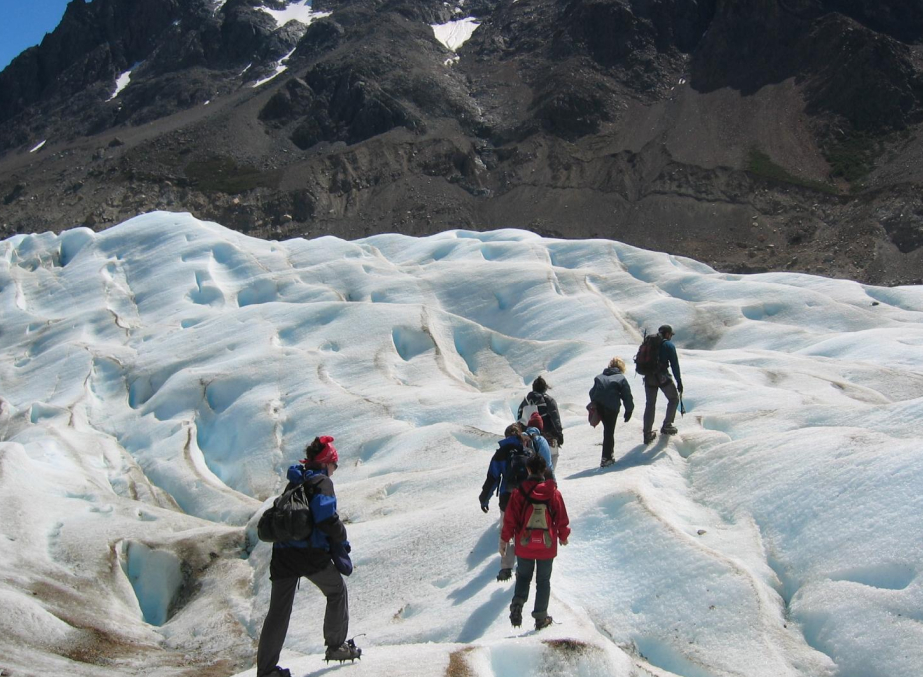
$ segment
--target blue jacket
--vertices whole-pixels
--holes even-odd
[[[287,489],[299,484],[307,483],[313,488],[313,494],[310,500],[311,515],[315,526],[308,541],[294,541],[277,544],[273,547],[282,547],[313,548],[330,552],[330,538],[337,542],[345,542],[346,532],[337,512],[337,502],[332,483],[325,470],[307,468],[301,464],[290,466],[287,473],[287,478],[290,484]]]
[[[681,386],[682,383],[676,348],[672,341],[666,340],[662,342],[660,352],[660,362],[663,367],[663,374],[666,374],[668,364],[672,372],[677,386]]]
[[[287,474],[288,490],[299,484],[305,483],[311,494],[310,505],[314,527],[308,541],[294,541],[274,544],[270,566],[270,580],[280,580],[312,575],[325,569],[332,561],[331,546],[340,545],[339,551],[349,552],[346,530],[337,513],[337,503],[333,485],[325,470],[309,468],[299,464],[290,467]]]
[[[504,510],[509,499],[509,489],[507,485],[507,472],[509,464],[510,451],[514,449],[523,450],[522,443],[518,436],[511,436],[500,441],[498,449],[492,457],[479,499],[481,506],[487,506],[491,495],[496,491],[499,495],[500,510]]]
[[[344,551],[349,551],[346,530],[337,513],[337,503],[333,485],[325,470],[317,468],[308,468],[299,464],[290,467],[287,474],[289,482],[286,491],[303,482],[310,493],[310,506],[314,527],[308,540],[274,544],[270,566],[270,580],[278,580],[309,576],[321,571],[331,564],[331,545],[341,544]]]
[[[536,451],[546,462],[548,471],[554,479],[554,474],[552,464],[552,458],[549,444],[537,427],[528,427],[524,432],[532,438],[533,447]]]

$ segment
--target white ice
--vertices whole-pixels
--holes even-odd
[[[334,480],[357,566],[349,584],[351,628],[365,654],[349,675],[593,676],[916,677],[923,666],[923,451],[923,288],[883,288],[798,274],[727,275],[691,260],[602,240],[555,240],[520,231],[451,231],[423,239],[383,234],[350,243],[332,237],[266,243],[180,213],[146,214],[98,234],[86,229],[12,237],[0,243],[0,669],[14,675],[254,675],[255,644],[268,604],[270,547],[255,540],[255,520],[314,434],[334,434],[342,459]],[[512,584],[497,582],[497,501],[482,515],[476,500],[492,451],[532,380],[541,373],[552,384],[566,430],[557,474],[574,532],[555,562],[550,610],[557,624],[539,633],[507,623]],[[599,470],[601,431],[586,424],[587,390],[613,354],[631,360],[643,330],[674,324],[686,391],[678,436],[640,445],[644,391],[638,376],[629,375],[637,407],[631,420],[616,427],[616,465]],[[338,671],[322,662],[322,596],[306,581],[298,593],[282,663],[300,677]]]
[[[331,12],[313,12],[312,7],[312,0],[297,0],[290,2],[283,10],[278,10],[262,6],[257,8],[271,15],[275,20],[278,27],[281,27],[289,21],[294,20],[306,25],[319,18],[329,16]]]
[[[275,63],[274,72],[270,75],[255,82],[252,86],[254,88],[258,87],[270,81],[282,73],[286,71],[288,67],[285,64],[294,52],[296,48],[294,48],[278,61]]]
[[[141,64],[137,63],[132,66],[132,68],[120,74],[116,80],[116,85],[114,90],[110,97],[106,101],[110,101],[116,98],[130,83],[131,72]]]
[[[436,39],[448,49],[454,52],[458,50],[472,35],[475,30],[480,24],[474,16],[461,19],[441,24],[437,24],[431,25]]]

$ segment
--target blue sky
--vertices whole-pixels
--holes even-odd
[[[27,48],[40,43],[45,34],[54,30],[64,13],[69,0],[0,0],[0,63],[0,69],[4,68],[19,54]]]

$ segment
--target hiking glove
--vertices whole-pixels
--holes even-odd
[[[489,509],[489,506],[486,504],[481,504],[481,509],[483,513],[488,513]]]
[[[506,555],[508,547],[508,543],[504,541],[501,541],[499,545],[499,553],[502,557]]]
[[[682,394],[683,392],[683,384],[680,380],[677,385],[677,389],[679,394]]]
[[[628,422],[631,418],[633,411],[626,411],[624,417],[624,422]]]

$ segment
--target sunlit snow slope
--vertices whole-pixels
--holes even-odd
[[[349,581],[351,629],[366,653],[349,675],[610,675],[905,677],[923,674],[923,288],[883,289],[795,274],[724,275],[692,261],[605,241],[554,241],[521,231],[451,232],[422,239],[387,234],[362,240],[259,241],[184,214],[153,213],[97,234],[85,229],[12,238],[0,244],[0,663],[4,675],[253,675],[255,643],[268,603],[268,547],[254,539],[255,517],[314,434],[333,434],[342,457],[335,484],[357,567]],[[510,629],[506,614],[513,586],[496,582],[497,502],[484,516],[475,501],[495,444],[532,380],[544,373],[566,424],[558,478],[572,518],[573,535],[555,563],[550,611],[558,623],[541,633]],[[586,424],[587,390],[612,355],[632,358],[643,330],[665,322],[675,326],[686,391],[679,436],[641,446],[643,386],[630,375],[638,407],[632,421],[617,428],[616,466],[599,470],[601,432]],[[320,594],[307,583],[298,594],[283,661],[296,675],[323,674]]]

